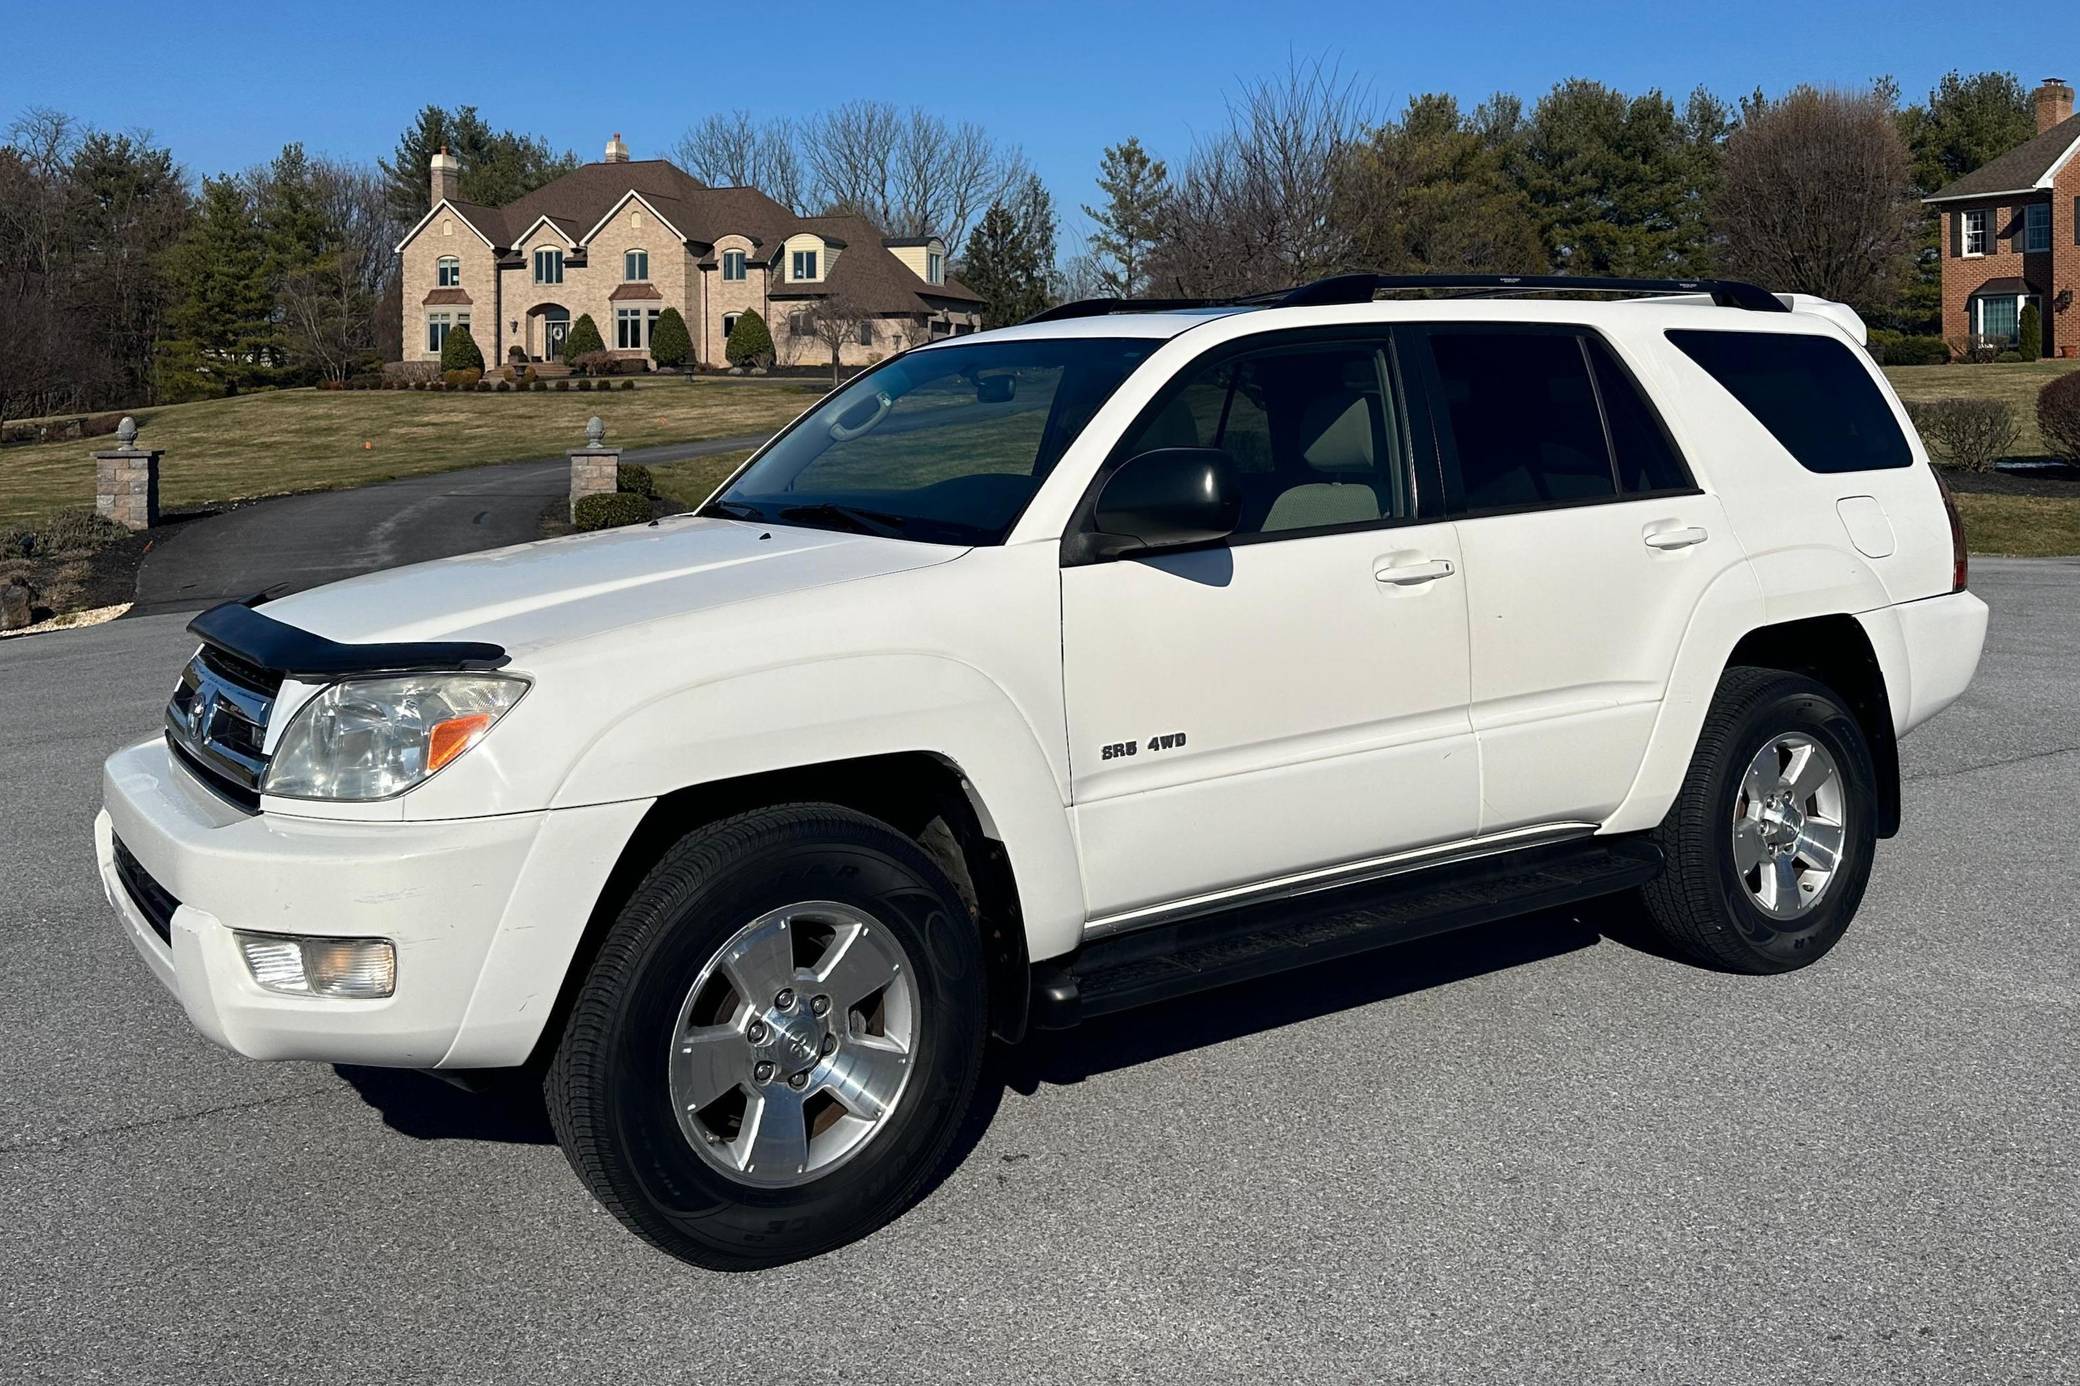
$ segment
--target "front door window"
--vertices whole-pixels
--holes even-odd
[[[544,359],[557,359],[562,355],[569,328],[568,319],[544,319],[544,342],[543,355]]]

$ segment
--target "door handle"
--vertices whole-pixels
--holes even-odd
[[[1418,585],[1453,575],[1454,567],[1449,560],[1439,559],[1398,565],[1386,562],[1375,566],[1374,578],[1381,583],[1405,586]]]
[[[1709,538],[1708,532],[1700,527],[1691,526],[1651,532],[1644,535],[1644,543],[1651,548],[1664,551],[1681,549],[1703,543]]]

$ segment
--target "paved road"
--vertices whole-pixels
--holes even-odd
[[[135,614],[192,609],[277,586],[293,591],[384,568],[527,541],[538,537],[541,513],[551,501],[568,494],[568,460],[556,457],[437,473],[348,490],[297,495],[254,503],[181,527],[148,555],[138,574]],[[765,440],[764,434],[626,450],[623,461],[649,465],[753,448]]]
[[[151,724],[186,642],[168,616],[1,647],[0,919],[0,1380],[455,1380],[751,1383],[797,1376],[870,1381],[2043,1382],[2080,1380],[2080,822],[2080,563],[1983,564],[1976,583],[1997,609],[1991,651],[1969,699],[1907,744],[1907,832],[1884,847],[1860,922],[1829,961],[1787,979],[1744,979],[1698,971],[1611,940],[1618,907],[1541,917],[1146,1012],[1033,1046],[1004,1062],[964,1157],[923,1205],[868,1241],[797,1267],[726,1278],[667,1261],[625,1234],[581,1192],[534,1112],[473,1099],[412,1075],[242,1063],[199,1041],[117,935],[86,864],[98,759]]]

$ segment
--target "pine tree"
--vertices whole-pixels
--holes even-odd
[[[484,368],[484,358],[467,325],[458,325],[450,330],[444,339],[440,362],[443,373],[464,370],[476,370],[481,374]]]
[[[160,361],[162,390],[175,397],[217,393],[232,394],[266,376],[266,355],[273,341],[273,298],[268,288],[266,246],[249,199],[234,177],[206,179],[194,222],[168,255],[173,301],[168,316],[169,333]]]
[[[488,206],[502,206],[577,167],[580,161],[571,152],[556,153],[542,137],[492,129],[472,105],[451,110],[428,104],[401,135],[391,159],[378,161],[386,180],[386,198],[392,214],[404,228],[415,224],[427,211],[430,195],[430,157],[445,147],[460,163],[460,199]]]
[[[1102,207],[1085,206],[1083,210],[1097,225],[1089,243],[1099,262],[1101,282],[1109,295],[1135,298],[1146,288],[1148,255],[1160,235],[1162,214],[1169,195],[1168,170],[1161,160],[1151,160],[1136,138],[1131,137],[1122,144],[1105,149],[1097,185],[1107,198]]]
[[[2044,339],[2042,316],[2036,300],[2032,299],[2025,303],[2019,317],[2017,350],[2023,362],[2034,362],[2040,358]]]
[[[573,363],[588,353],[605,351],[604,343],[597,327],[589,314],[582,314],[572,325],[564,345],[563,358],[567,365]]]
[[[658,367],[675,368],[685,366],[692,357],[692,346],[689,333],[683,317],[675,308],[667,307],[661,313],[651,331],[650,353],[653,361]]]
[[[1050,305],[1055,241],[1055,222],[1051,198],[1037,177],[1029,177],[1016,191],[1009,206],[1002,202],[991,205],[971,235],[961,261],[962,282],[985,299],[983,327],[993,328],[1017,323]]]
[[[740,315],[730,334],[725,347],[726,357],[733,366],[745,367],[761,365],[773,358],[774,346],[768,327],[760,314],[755,311],[748,311]]]
[[[295,277],[309,272],[331,252],[336,242],[314,185],[311,165],[300,142],[285,145],[278,156],[254,182],[257,221],[265,248],[267,282],[271,303],[281,303],[285,287]],[[279,368],[288,362],[288,347],[279,330],[269,348],[270,363]]]

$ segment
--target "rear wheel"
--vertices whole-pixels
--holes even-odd
[[[1832,690],[1811,679],[1775,670],[1735,667],[1723,675],[1682,790],[1653,837],[1666,855],[1667,869],[1642,892],[1651,918],[1667,941],[1698,961],[1740,972],[1775,973],[1807,966],[1830,950],[1849,926],[1868,880],[1875,838],[1875,776],[1866,739],[1854,714]]]
[[[582,988],[546,1081],[549,1113],[567,1157],[599,1201],[638,1234],[677,1257],[717,1269],[750,1268],[809,1256],[867,1233],[907,1206],[941,1161],[972,1096],[986,1031],[982,952],[975,928],[950,882],[912,841],[876,820],[829,805],[771,809],[725,820],[681,839],[649,874],[616,920]]]

